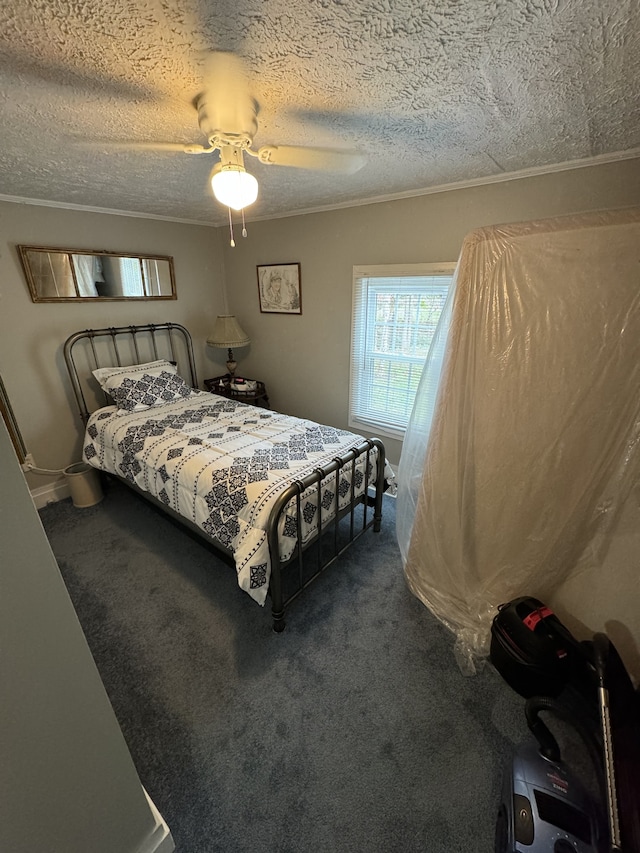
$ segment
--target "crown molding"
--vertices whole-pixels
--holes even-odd
[[[625,151],[617,152],[555,164],[502,173],[478,178],[438,185],[418,190],[412,190],[323,206],[301,209],[292,212],[252,218],[247,217],[247,222],[255,222],[344,209],[417,197],[518,180],[566,171],[608,164],[633,159],[640,158],[640,147]]]
[[[63,202],[6,195],[0,194],[0,202],[5,202],[46,207],[76,211],[120,216],[163,221],[183,224],[214,227],[222,227],[214,223],[197,220],[186,219],[136,211],[129,211],[97,207]]]
[[[549,165],[529,168],[512,172],[505,172],[473,179],[383,195],[278,213],[252,217],[244,213],[248,223],[293,217],[407,199],[505,182],[513,181],[555,173],[619,162],[640,157],[640,147],[624,151],[615,152]],[[210,221],[194,220],[133,211],[126,211],[45,200],[20,197],[0,194],[0,201],[78,211],[130,217],[217,228],[226,227],[226,223],[217,224]]]

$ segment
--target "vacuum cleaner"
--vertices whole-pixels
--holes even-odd
[[[496,825],[495,853],[529,852],[539,853],[640,853],[640,700],[612,642],[601,632],[590,641],[578,642],[548,607],[533,597],[522,597],[501,606],[492,623],[490,659],[499,673],[514,690],[526,699],[525,718],[535,742],[521,745],[505,775]],[[586,775],[593,784],[584,784],[585,767],[576,773],[575,755],[562,756],[557,740],[540,715],[559,721],[580,737],[589,766]]]
[[[557,741],[540,717],[540,711],[550,712],[575,726],[576,721],[570,718],[562,705],[545,697],[530,697],[525,706],[528,725],[539,743],[522,745],[516,752],[509,772],[505,774],[501,803],[496,824],[495,853],[511,853],[515,851],[533,851],[539,853],[599,853],[605,849],[603,845],[606,834],[602,804],[563,759]],[[591,743],[591,737],[585,730],[585,743]]]

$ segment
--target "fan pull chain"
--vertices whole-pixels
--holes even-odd
[[[230,231],[230,245],[232,248],[236,246],[233,234],[233,225],[232,221],[231,208],[228,208],[229,221]]]
[[[244,208],[242,208],[242,234],[243,238],[247,238],[247,232],[245,224]]]

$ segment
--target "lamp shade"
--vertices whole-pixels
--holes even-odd
[[[239,324],[235,316],[231,315],[219,315],[216,319],[213,329],[207,339],[207,344],[213,347],[226,348],[230,348],[246,346],[250,343],[250,340]]]

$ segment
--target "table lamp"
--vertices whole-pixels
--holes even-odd
[[[207,344],[212,347],[228,349],[228,359],[226,364],[229,375],[233,378],[237,367],[237,364],[233,356],[233,348],[243,347],[249,345],[250,340],[246,334],[242,329],[234,315],[219,315],[216,319],[213,329],[207,340]]]

